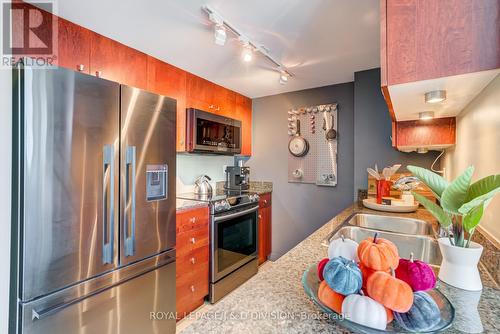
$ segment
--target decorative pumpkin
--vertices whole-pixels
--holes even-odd
[[[324,258],[318,263],[317,272],[319,280],[322,281],[324,280],[323,274],[324,268],[328,262],[329,260],[328,258]]]
[[[362,325],[381,330],[385,330],[387,322],[387,313],[385,308],[379,303],[369,297],[357,294],[353,294],[346,297],[345,298],[342,304],[342,315],[348,320]]]
[[[377,272],[377,271],[367,267],[361,263],[359,263],[359,267],[361,271],[362,275],[362,287],[365,291],[366,289],[366,285],[369,278],[373,273]],[[390,270],[388,270],[387,273],[390,273]]]
[[[353,240],[349,239],[345,239],[342,234],[341,238],[331,241],[328,248],[328,257],[331,259],[336,257],[340,257],[357,262],[359,261],[357,254],[357,249],[359,244]]]
[[[369,277],[367,284],[367,291],[369,296],[391,310],[402,313],[407,312],[411,307],[413,303],[413,292],[410,286],[405,282],[395,277],[393,269],[390,274],[380,271],[376,272]]]
[[[436,277],[433,270],[427,263],[418,260],[414,260],[412,252],[409,260],[405,259],[400,259],[398,267],[395,272],[396,272],[396,277],[404,281],[409,284],[413,291],[422,291],[429,290],[434,288],[436,284]]]
[[[379,271],[386,271],[392,268],[396,268],[399,263],[399,259],[397,247],[391,241],[381,238],[377,238],[378,233],[375,233],[374,237],[363,240],[360,244],[357,251],[360,262],[367,267]]]
[[[340,314],[342,311],[342,303],[345,297],[331,289],[326,282],[327,281],[322,281],[319,287],[318,292],[318,296],[320,301],[325,305],[334,311]]]
[[[354,261],[346,259],[342,257],[338,257],[329,260],[324,269],[323,274],[325,280],[330,287],[335,291],[343,295],[347,295],[356,293],[362,288],[362,275],[360,270]]]
[[[408,312],[402,313],[394,312],[394,318],[400,326],[406,330],[416,332],[428,331],[441,322],[441,313],[438,306],[431,296],[421,290],[414,293],[414,300],[413,305]]]

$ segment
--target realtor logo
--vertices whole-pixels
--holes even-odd
[[[21,58],[29,58],[39,66],[52,66],[56,58],[57,46],[57,17],[53,15],[54,11],[54,2],[49,1],[25,3],[25,2],[12,1],[12,2],[2,2],[2,23],[1,27],[2,31],[1,35],[2,39],[2,66],[12,66],[15,62]]]

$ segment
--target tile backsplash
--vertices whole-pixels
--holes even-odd
[[[192,192],[194,188],[194,182],[197,177],[202,174],[208,175],[212,180],[212,185],[215,190],[217,180],[218,181],[223,181],[225,177],[223,169],[226,165],[234,165],[234,157],[232,156],[211,155],[193,154],[177,154],[177,172],[176,185],[178,194],[188,192]]]

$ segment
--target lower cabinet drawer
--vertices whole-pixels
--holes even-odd
[[[191,272],[200,270],[200,268],[206,268],[208,271],[209,255],[209,247],[201,247],[192,251],[186,255],[181,257],[177,257],[176,277],[183,277]]]
[[[207,296],[209,287],[208,270],[208,261],[205,265],[201,265],[196,270],[176,278],[176,310],[178,319],[182,318],[199,306],[203,304],[205,296]]]
[[[201,248],[208,247],[209,243],[208,225],[199,229],[185,232],[177,234],[177,238],[176,242],[177,246],[177,257],[183,257],[187,255],[192,251]]]

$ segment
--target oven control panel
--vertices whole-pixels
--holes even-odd
[[[227,200],[220,200],[215,202],[214,201],[213,207],[215,212],[220,212],[225,211],[231,209],[231,206]]]

